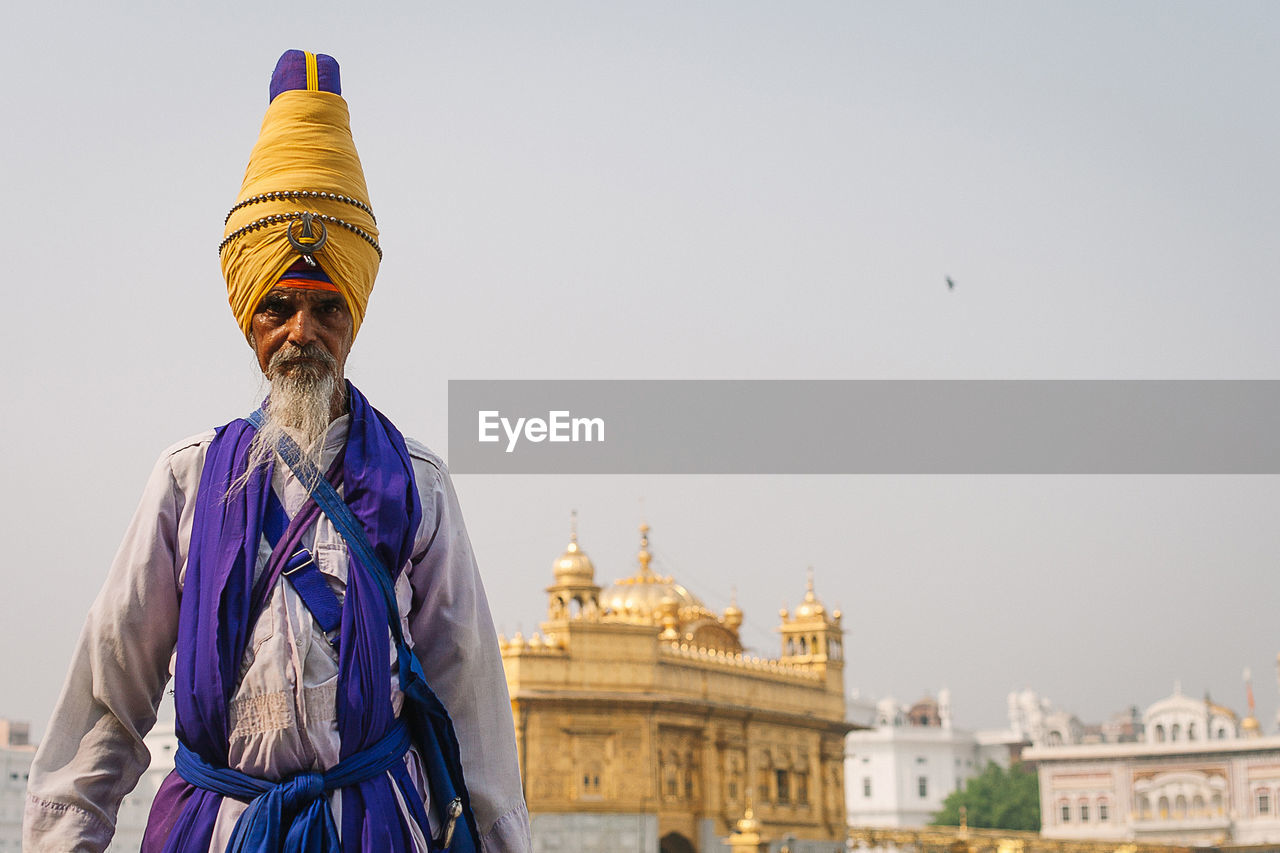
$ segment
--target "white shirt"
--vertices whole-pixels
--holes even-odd
[[[58,704],[30,771],[22,849],[30,853],[100,853],[110,842],[120,801],[134,787],[150,761],[142,739],[155,722],[157,705],[171,674],[196,495],[206,452],[215,433],[209,431],[172,446],[158,460],[102,589],[87,618]],[[529,821],[519,778],[510,702],[492,620],[452,482],[441,459],[419,443],[407,440],[423,511],[410,562],[397,580],[396,593],[405,637],[412,643],[430,685],[448,710],[457,733],[469,794],[485,851],[531,851]],[[254,776],[273,780],[338,763],[340,746],[335,709],[338,656],[290,583],[278,582],[252,634],[230,708],[229,766]],[[349,560],[345,543],[323,513],[303,541],[339,596],[345,588]],[[284,464],[277,464],[272,485],[290,517],[302,506],[307,493]],[[245,804],[225,797],[210,849],[222,850]],[[349,416],[335,420],[325,437],[320,469],[326,470],[346,441]],[[412,750],[405,760],[429,809],[428,791]],[[394,666],[390,694],[398,714],[402,699]],[[257,570],[262,571],[271,548],[261,543]],[[330,796],[339,828],[341,797]]]

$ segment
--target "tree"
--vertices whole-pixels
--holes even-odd
[[[963,788],[952,792],[945,800],[942,809],[933,817],[932,826],[959,826],[961,806],[965,807],[967,823],[970,827],[1038,831],[1041,826],[1038,775],[1016,763],[1007,770],[990,761],[980,775],[969,779]]]

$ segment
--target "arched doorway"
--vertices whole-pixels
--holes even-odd
[[[682,835],[673,831],[660,839],[660,853],[696,853],[696,849],[690,841]]]

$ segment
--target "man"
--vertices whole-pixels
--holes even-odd
[[[231,307],[272,388],[262,411],[177,444],[162,454],[81,637],[62,694],[32,768],[23,829],[27,853],[103,850],[111,840],[118,805],[150,761],[143,741],[172,670],[180,745],[176,771],[165,780],[152,807],[144,851],[269,850],[345,851],[530,850],[529,825],[519,780],[510,707],[493,625],[451,481],[441,459],[402,434],[344,379],[345,362],[360,326],[382,253],[333,58],[289,50],[271,80],[271,102],[219,250]]]

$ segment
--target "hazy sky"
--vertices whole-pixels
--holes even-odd
[[[267,102],[269,72],[285,48],[336,55],[387,256],[348,374],[405,431],[445,453],[447,379],[473,378],[1280,378],[1276,236],[1280,221],[1279,6],[1271,2],[681,3],[342,4],[25,4],[7,11],[2,47],[5,289],[11,322],[2,343],[10,413],[3,453],[8,592],[0,601],[0,714],[45,725],[80,626],[156,456],[170,443],[250,410],[262,393],[253,361],[230,316],[215,252]],[[535,629],[573,508],[602,583],[633,571],[637,523],[648,520],[657,564],[721,610],[736,586],[748,645],[775,654],[777,608],[797,604],[812,565],[822,601],[846,613],[849,689],[907,700],[948,685],[960,725],[1000,725],[1007,691],[1031,686],[1089,721],[1169,694],[1173,684],[1243,709],[1242,668],[1252,666],[1264,729],[1275,731],[1280,482],[1273,477],[457,477],[499,629]]]

